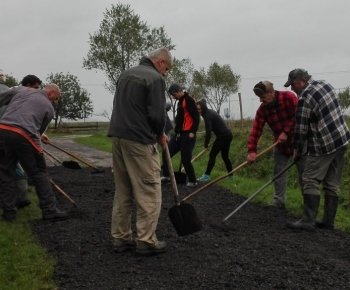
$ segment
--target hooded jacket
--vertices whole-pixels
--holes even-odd
[[[211,132],[213,132],[217,137],[232,134],[230,130],[227,126],[222,118],[218,113],[211,109],[207,109],[206,99],[201,100],[197,102],[201,107],[203,120],[204,118],[206,134],[204,142],[204,147],[208,147],[211,137]]]

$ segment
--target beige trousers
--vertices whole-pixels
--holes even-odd
[[[136,204],[136,222],[137,236],[136,240],[152,244],[157,243],[157,238],[155,233],[160,213],[162,196],[161,192],[160,173],[160,165],[159,156],[156,144],[147,145],[120,138],[112,137],[113,169],[115,185],[115,194],[112,213],[111,234],[114,240],[130,241],[132,239],[131,218],[133,205]]]

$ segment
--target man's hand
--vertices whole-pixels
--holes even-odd
[[[166,149],[167,144],[168,140],[168,138],[164,132],[162,135],[157,135],[156,139],[158,144],[163,148],[161,149]]]
[[[194,138],[195,136],[195,134],[193,133],[189,133],[189,138]]]
[[[51,141],[50,140],[48,136],[47,135],[43,133],[41,136],[41,139],[42,143],[47,144]]]
[[[288,136],[284,133],[286,132],[282,132],[278,137],[277,141],[280,143],[282,143],[282,144],[286,142],[288,138]]]
[[[257,154],[254,152],[252,152],[248,154],[247,159],[248,162],[251,163],[255,162]]]

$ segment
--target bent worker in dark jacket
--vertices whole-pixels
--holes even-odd
[[[225,123],[221,116],[213,110],[207,108],[206,102],[205,98],[197,102],[197,108],[199,113],[203,118],[205,123],[205,127],[206,133],[204,143],[204,148],[208,149],[209,144],[211,137],[212,132],[216,135],[216,139],[213,144],[212,148],[209,155],[209,159],[206,171],[198,180],[201,181],[210,181],[210,174],[215,164],[216,157],[221,151],[221,156],[225,164],[226,168],[228,172],[232,171],[232,164],[229,158],[229,151],[231,142],[233,138],[232,133]]]

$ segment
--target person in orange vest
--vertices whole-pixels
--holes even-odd
[[[194,169],[191,162],[192,154],[196,140],[196,135],[200,120],[200,116],[198,112],[195,99],[177,83],[173,83],[168,90],[171,96],[178,101],[177,109],[177,113],[175,117],[175,126],[174,130],[175,134],[170,140],[168,144],[169,152],[171,157],[178,153],[180,150],[181,154],[181,160],[188,178],[187,187],[197,187],[198,185]],[[163,163],[162,167],[163,175],[161,179],[162,183],[170,183],[169,173],[164,151],[162,155]]]

